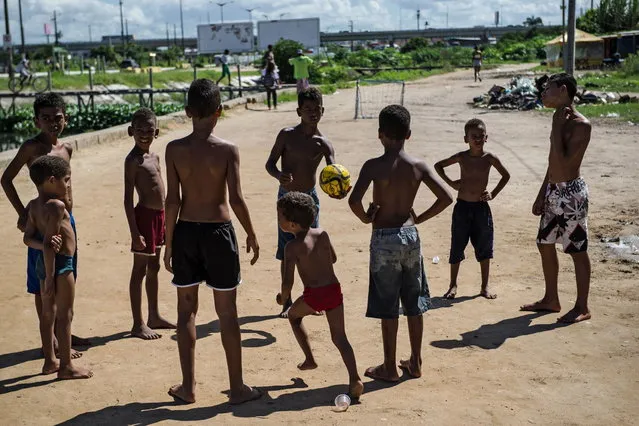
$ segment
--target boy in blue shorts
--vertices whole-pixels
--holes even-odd
[[[384,155],[368,160],[363,166],[349,200],[350,208],[363,223],[372,223],[373,231],[370,246],[370,274],[367,317],[381,319],[384,354],[384,364],[366,369],[365,375],[377,380],[395,382],[399,380],[396,362],[396,344],[400,299],[407,318],[411,349],[411,359],[400,361],[399,367],[413,377],[421,377],[421,348],[423,328],[423,313],[427,310],[430,296],[425,274],[419,236],[416,225],[434,217],[452,203],[452,199],[446,190],[432,175],[426,163],[408,155],[404,150],[405,141],[410,138],[410,115],[407,109],[399,105],[389,105],[380,112],[378,136],[384,148]],[[417,216],[412,208],[418,189],[423,182],[438,199],[423,213]],[[366,212],[361,201],[371,183],[373,183],[373,201]]]
[[[476,260],[480,263],[482,280],[480,295],[488,299],[496,299],[496,294],[489,289],[489,276],[490,260],[493,256],[493,246],[494,234],[492,214],[488,202],[496,197],[505,186],[510,178],[510,174],[495,155],[484,151],[484,145],[487,141],[486,126],[484,122],[478,119],[470,119],[465,126],[465,142],[469,144],[469,148],[435,164],[434,168],[441,178],[454,189],[458,191],[458,197],[453,212],[451,246],[449,260],[451,266],[450,271],[450,286],[444,297],[450,299],[455,298],[457,291],[457,278],[461,261],[464,259],[464,251],[470,239],[475,251]],[[494,190],[490,192],[486,189],[490,171],[493,166],[502,176]],[[446,174],[444,168],[457,163],[460,167],[460,179],[452,181]]]
[[[8,199],[18,214],[17,228],[24,233],[28,216],[29,204],[25,206],[22,202],[13,183],[13,181],[24,166],[30,167],[37,158],[47,155],[56,156],[70,162],[73,151],[72,144],[58,140],[68,121],[68,116],[66,112],[66,105],[62,97],[58,93],[49,92],[37,95],[34,103],[35,125],[41,132],[32,139],[25,141],[20,147],[16,155],[6,168],[0,180],[3,189]],[[27,290],[29,294],[34,294],[36,310],[40,319],[42,311],[42,303],[40,295],[40,282],[35,272],[36,262],[41,254],[39,250],[29,247],[27,259]],[[72,192],[70,188],[64,203],[69,213],[72,226],[75,227],[75,220],[72,213],[73,201]],[[88,340],[73,336],[73,345],[85,346],[89,344]],[[80,357],[82,353],[73,351],[73,358]]]
[[[301,123],[296,126],[282,129],[278,135],[266,164],[266,170],[273,177],[279,181],[278,200],[287,193],[291,191],[304,192],[312,197],[317,207],[317,214],[311,226],[316,229],[319,225],[319,212],[320,202],[315,188],[317,177],[317,170],[322,159],[329,165],[335,163],[333,146],[329,140],[319,131],[318,126],[324,111],[321,92],[314,87],[299,93],[297,114],[301,119]],[[282,261],[284,256],[284,248],[288,242],[294,239],[294,235],[283,231],[278,225],[278,246],[276,256],[278,260]],[[283,303],[283,309],[280,315],[285,318],[292,302],[290,298]],[[281,170],[276,164],[281,157]],[[281,271],[283,277],[283,261]]]
[[[72,361],[71,336],[71,326],[75,293],[76,255],[77,240],[75,230],[71,222],[71,217],[66,207],[71,184],[71,173],[69,163],[58,156],[41,156],[30,166],[30,176],[38,190],[38,197],[31,201],[23,241],[31,247],[42,251],[36,262],[36,274],[39,280],[42,305],[42,312],[40,316],[40,331],[45,359],[42,374],[51,374],[57,371],[59,379],[73,379],[90,378],[93,374],[90,370],[74,365]],[[54,326],[57,330],[60,363],[57,362],[54,346]],[[55,235],[60,237],[56,251],[50,244],[41,242],[52,241]]]

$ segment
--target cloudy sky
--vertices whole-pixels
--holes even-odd
[[[560,0],[421,0],[236,0],[224,7],[224,21],[247,21],[249,16],[245,9],[256,8],[252,13],[253,20],[278,19],[282,13],[284,19],[310,17],[320,17],[321,31],[339,31],[348,29],[348,21],[353,20],[355,30],[392,29],[416,29],[416,9],[421,9],[421,28],[426,20],[430,26],[439,28],[464,26],[493,25],[495,11],[500,10],[503,25],[518,25],[529,15],[540,16],[546,24],[561,24]],[[105,34],[120,34],[119,0],[22,0],[23,17],[26,43],[45,42],[44,23],[52,23],[53,10],[57,11],[59,29],[67,41],[88,40],[90,24],[93,41]],[[128,22],[129,33],[138,38],[165,38],[167,22],[172,36],[174,23],[180,37],[180,25],[179,0],[123,0],[124,15]],[[183,0],[185,36],[195,36],[197,24],[207,23],[209,18],[214,22],[220,22],[220,7],[214,3],[227,0]],[[10,26],[14,41],[19,43],[18,0],[4,0],[9,2]],[[577,13],[590,7],[590,0],[577,0]],[[4,13],[2,17],[1,25],[4,33]]]

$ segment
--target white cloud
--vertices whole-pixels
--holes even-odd
[[[427,20],[431,27],[459,27],[482,25],[489,26],[494,25],[494,12],[500,10],[503,25],[518,25],[529,15],[540,16],[545,23],[561,24],[561,12],[558,0],[531,0],[524,2],[517,0],[438,0],[426,2],[422,0],[238,0],[223,7],[225,21],[247,21],[249,15],[245,8],[255,8],[252,15],[254,21],[263,20],[265,14],[271,19],[278,19],[281,13],[286,18],[320,17],[322,31],[339,31],[348,29],[349,21],[353,19],[355,30],[396,29],[401,25],[402,29],[416,28],[416,9],[421,8],[421,28]],[[51,20],[54,8],[58,14],[58,28],[63,34],[63,41],[88,40],[90,24],[94,41],[107,34],[115,35],[120,33],[119,0],[22,0],[24,30],[27,43],[43,42],[45,38],[43,28],[45,23],[53,24]],[[179,0],[123,0],[124,15],[128,22],[129,33],[138,38],[165,38],[167,22],[170,27],[170,34],[173,38],[173,24],[177,25],[177,32],[180,37],[180,19]],[[220,7],[208,0],[183,0],[185,36],[195,36],[197,24],[207,22],[209,15],[212,22],[220,22]],[[19,43],[20,37],[17,0],[11,0],[10,5],[10,24],[14,43]],[[590,7],[590,0],[577,0],[577,13]]]

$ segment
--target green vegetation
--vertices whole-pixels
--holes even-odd
[[[583,31],[594,34],[605,34],[628,30],[639,27],[639,0],[601,0],[596,8],[590,9],[576,21],[577,28]]]
[[[627,103],[625,104],[615,104],[593,105],[581,105],[576,108],[587,117],[591,118],[606,117],[626,122],[629,121],[639,125],[639,103]]]

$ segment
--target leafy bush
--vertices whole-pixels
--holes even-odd
[[[401,49],[401,53],[407,53],[429,47],[429,42],[425,38],[419,37],[417,38],[413,38],[408,41]]]
[[[620,72],[623,76],[627,77],[634,76],[639,76],[639,55],[635,54],[630,54],[625,60],[623,64]]]
[[[298,49],[303,49],[303,45],[297,41],[289,40],[280,40],[274,45],[273,50],[276,64],[279,70],[279,75],[282,82],[294,82],[293,66],[289,64],[289,59],[295,56]]]

